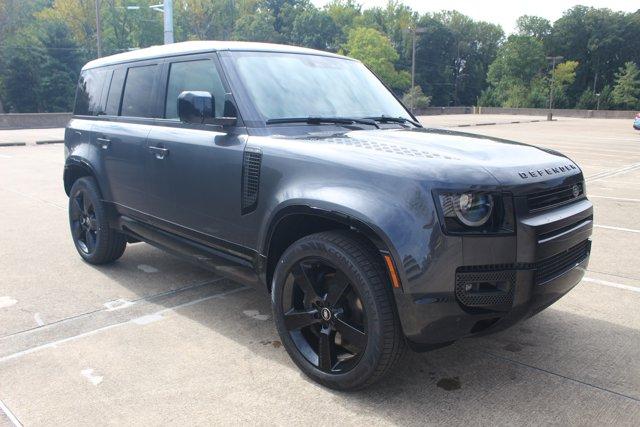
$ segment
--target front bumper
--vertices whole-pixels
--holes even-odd
[[[417,350],[433,348],[463,337],[499,331],[537,313],[555,302],[580,282],[588,265],[591,245],[590,238],[592,232],[593,208],[588,199],[584,198],[576,202],[540,213],[522,214],[525,209],[520,203],[516,235],[508,237],[481,237],[469,239],[461,244],[465,254],[460,265],[448,265],[449,274],[440,276],[450,283],[429,283],[427,277],[424,286],[425,292],[407,292],[395,295],[403,330],[410,343]]]

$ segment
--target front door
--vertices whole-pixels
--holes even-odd
[[[227,91],[221,79],[215,56],[211,54],[169,61],[164,72],[167,83],[164,119],[156,121],[147,138],[147,180],[149,187],[148,195],[153,215],[161,220],[164,226],[192,238],[213,244],[237,236],[240,212],[242,162],[245,137],[210,125],[188,125],[178,121],[177,98],[182,91],[209,91],[215,99],[217,117],[223,116]]]

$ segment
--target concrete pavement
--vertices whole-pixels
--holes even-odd
[[[544,145],[564,152],[585,168],[588,193],[597,208],[593,252],[586,280],[552,307],[506,332],[482,338],[468,339],[427,354],[410,354],[386,381],[367,390],[354,393],[333,392],[307,380],[291,362],[280,343],[271,318],[269,300],[262,292],[222,279],[144,244],[129,245],[122,259],[108,267],[95,268],[80,261],[69,236],[66,213],[67,200],[62,187],[63,146],[0,147],[0,393],[0,425],[18,422],[25,425],[86,424],[262,424],[331,424],[420,425],[429,424],[534,425],[637,425],[640,415],[640,250],[640,132],[634,132],[629,121],[560,119],[556,122],[471,127],[468,131]],[[433,116],[424,120],[437,125],[439,118],[451,126],[466,117]]]

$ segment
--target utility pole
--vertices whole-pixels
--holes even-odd
[[[96,25],[97,48],[97,54],[98,58],[102,57],[102,51],[101,28],[101,21],[100,12],[101,0],[95,0]]]
[[[411,79],[411,89],[412,95],[415,87],[415,69],[416,47],[416,35],[419,34],[425,33],[427,29],[423,27],[417,27],[415,28],[410,28],[412,35],[412,56]],[[415,97],[411,96],[411,103],[410,108],[412,114],[414,111]]]
[[[554,74],[556,62],[562,60],[564,56],[554,56],[552,57],[547,57],[547,60],[552,60],[552,66],[551,79],[549,99],[549,109],[547,117],[547,120],[550,121],[553,119],[553,112],[554,90],[555,74]]]
[[[173,24],[173,0],[164,0],[164,44],[170,44],[174,43]]]
[[[150,6],[151,9],[164,13],[164,44],[170,44],[174,43],[173,20],[173,0],[164,0],[163,4],[159,4]]]

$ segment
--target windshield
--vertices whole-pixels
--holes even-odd
[[[290,118],[323,117],[352,117],[357,118],[385,116],[411,118],[404,108],[378,79],[360,62],[339,58],[311,55],[270,52],[233,52],[236,67],[243,84],[257,109],[266,120]]]

